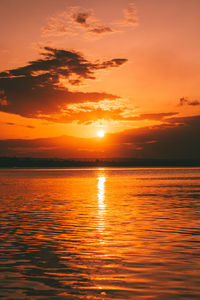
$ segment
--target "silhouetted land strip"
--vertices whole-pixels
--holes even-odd
[[[85,160],[79,160],[49,158],[34,158],[26,157],[28,158],[10,157],[0,157],[0,168],[59,168],[82,167],[200,167],[200,160],[191,160],[187,159],[183,160],[173,159],[140,159],[136,158],[128,159],[107,159]]]

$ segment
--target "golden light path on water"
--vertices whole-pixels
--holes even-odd
[[[105,176],[101,175],[97,178],[98,180],[97,186],[98,190],[98,194],[97,192],[98,200],[98,211],[99,219],[98,217],[99,222],[99,226],[98,229],[101,234],[103,234],[104,228],[104,216],[106,212],[106,206],[104,200],[105,202],[105,183],[106,179]]]
[[[104,172],[103,174],[100,174],[97,179],[98,180],[97,185],[97,189],[98,207],[98,230],[101,235],[105,234],[104,233],[105,227],[105,216],[106,212],[105,197],[105,187],[106,177],[104,176]],[[103,238],[98,240],[101,245],[105,244]],[[102,172],[104,171],[104,168],[99,168],[98,170]],[[100,294],[103,295],[101,296],[106,295],[105,291]],[[100,286],[97,287],[99,288],[97,289],[102,290],[102,287]],[[107,256],[105,253],[104,256]]]

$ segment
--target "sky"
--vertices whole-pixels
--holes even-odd
[[[200,127],[200,31],[200,0],[137,0],[133,1],[123,0],[40,0],[0,0],[0,25],[3,29],[0,42],[0,155],[48,157],[83,158],[115,157],[172,158],[198,158],[200,149],[199,135]],[[104,137],[98,137],[98,131],[105,131]]]

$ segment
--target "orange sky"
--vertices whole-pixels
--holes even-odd
[[[67,1],[63,0],[44,0],[40,1],[28,0],[7,0],[0,2],[0,25],[4,30],[1,36],[0,59],[0,139],[29,139],[53,137],[65,135],[86,138],[96,137],[98,129],[104,130],[108,134],[116,134],[137,128],[147,128],[166,125],[177,126],[177,118],[198,116],[200,109],[200,96],[199,92],[200,80],[200,42],[199,38],[200,18],[200,0],[170,0],[166,1],[150,0],[137,0],[133,1],[121,0],[84,0]],[[171,122],[176,117],[176,123]]]

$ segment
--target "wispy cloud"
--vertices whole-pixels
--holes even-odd
[[[192,106],[196,106],[200,105],[200,101],[198,100],[190,100],[184,97],[183,97],[179,99],[179,106],[187,105]]]
[[[111,20],[105,24],[105,23],[95,17],[95,13],[93,9],[86,9],[79,7],[72,7],[68,8],[68,10],[58,14],[50,18],[47,23],[42,29],[44,35],[50,36],[69,35],[67,36],[79,35],[83,36],[83,34],[89,34],[98,36],[106,34],[111,34],[117,32],[122,32],[124,27],[130,27],[138,25],[138,20],[136,8],[134,3],[130,3],[128,8],[124,9],[123,14],[124,12],[124,17],[120,20]]]
[[[100,25],[98,26],[97,26],[89,30],[89,32],[95,33],[97,34],[101,34],[110,33],[114,32],[114,30],[107,26]]]
[[[157,113],[145,114],[139,114],[132,104],[127,102],[122,99],[116,99],[114,100],[102,100],[98,102],[89,102],[70,104],[63,111],[60,121],[66,121],[66,118],[70,122],[75,121],[80,124],[88,125],[95,124],[98,122],[106,123],[107,122],[115,122],[122,123],[127,125],[132,123],[132,126],[140,121],[150,121],[167,122],[168,118],[174,116],[178,114],[177,112]]]
[[[63,12],[52,17],[48,20],[47,24],[42,29],[43,35],[52,36],[66,35],[69,36],[77,35],[90,34],[88,33],[95,34],[102,34],[111,33],[115,31],[108,24],[104,24],[100,21],[94,16],[94,12],[92,9],[88,10],[78,7],[70,7],[67,11]]]
[[[124,23],[126,23],[133,26],[138,25],[138,17],[136,7],[134,3],[130,3],[128,7],[129,8],[124,9],[124,13],[125,17]]]
[[[29,125],[19,124],[11,122],[2,122],[5,124],[11,126],[18,126],[27,128],[32,129],[36,128],[34,127],[36,126]]]

